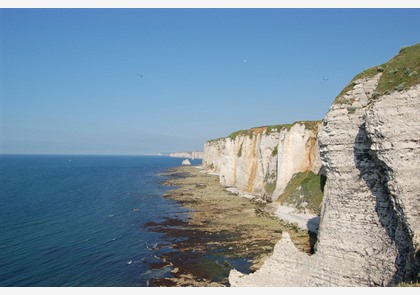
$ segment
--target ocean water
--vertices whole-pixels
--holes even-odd
[[[147,286],[149,279],[163,277],[168,274],[151,268],[152,264],[158,262],[156,257],[174,249],[163,247],[155,251],[150,251],[151,246],[170,244],[167,237],[159,233],[150,231],[142,225],[148,222],[158,222],[170,218],[186,219],[188,211],[175,202],[162,197],[163,193],[172,188],[160,184],[165,178],[158,174],[172,167],[180,166],[182,159],[159,156],[89,156],[39,155],[0,155],[0,286],[61,287],[65,286],[106,287],[124,287]],[[200,164],[200,160],[192,160],[193,165]]]

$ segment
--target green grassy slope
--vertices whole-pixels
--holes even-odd
[[[401,91],[415,85],[420,83],[420,43],[412,46],[404,47],[400,50],[398,54],[387,62],[381,65],[370,68],[356,75],[344,88],[337,97],[338,98],[353,88],[355,81],[359,79],[372,77],[378,73],[382,73],[376,90],[371,94],[371,98],[374,99],[381,95],[388,94],[394,91]],[[336,99],[336,102],[344,102]]]

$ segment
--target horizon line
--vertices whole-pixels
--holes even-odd
[[[0,156],[5,155],[13,155],[17,156],[21,155],[36,156],[84,156],[169,156],[169,153],[157,153],[137,154],[112,154],[92,153],[81,153],[77,154],[67,153],[6,153],[0,152]]]

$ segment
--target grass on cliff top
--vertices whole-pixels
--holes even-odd
[[[399,54],[390,60],[384,67],[384,71],[378,85],[377,90],[379,93],[383,93],[395,90],[400,91],[420,83],[420,44],[409,47],[405,47],[400,50]]]
[[[317,131],[318,126],[320,125],[321,121],[298,121],[291,124],[270,125],[266,126],[254,127],[246,130],[242,130],[236,131],[225,137],[214,139],[207,141],[209,143],[216,142],[224,139],[229,138],[233,140],[239,136],[249,136],[251,139],[255,135],[261,133],[268,135],[275,132],[279,132],[284,129],[288,131],[292,128],[291,127],[297,124],[301,124],[305,125],[306,129]]]
[[[291,124],[276,125],[266,126],[267,127],[266,132],[266,134],[270,134],[274,132],[277,132],[283,129],[291,130],[290,129],[291,127],[297,124],[303,124],[307,130],[317,131],[319,124],[320,126],[321,121],[317,120],[319,121],[298,121]]]
[[[325,182],[325,177],[323,176],[317,175],[311,171],[307,171],[305,172],[300,172],[293,175],[293,176],[287,185],[283,193],[279,197],[277,201],[283,204],[287,203],[292,205],[299,209],[308,209],[319,216],[322,204],[323,196],[323,189]]]
[[[336,98],[336,100],[345,93],[351,90],[355,85],[355,81],[359,79],[372,77],[378,73],[382,72],[383,73],[379,81],[376,91],[372,94],[372,98],[381,95],[387,94],[394,91],[401,91],[415,85],[420,83],[420,44],[401,48],[398,54],[387,62],[381,65],[370,68],[356,75],[345,87]]]

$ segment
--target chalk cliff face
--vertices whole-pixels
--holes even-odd
[[[420,76],[415,80],[410,78],[419,74],[407,65],[420,68],[420,46],[416,45],[387,63],[353,81],[347,89],[337,98],[324,119],[318,133],[318,141],[322,164],[327,177],[315,254],[310,256],[298,251],[290,240],[287,233],[283,233],[283,239],[276,244],[273,254],[259,270],[248,276],[232,270],[229,279],[232,286],[387,286],[418,279],[420,267],[420,184],[418,177],[420,170],[420,87],[418,83]],[[402,82],[392,90],[384,90],[393,80],[386,78],[392,72],[403,71],[411,85],[405,86],[407,82]],[[417,59],[409,58],[406,65],[395,70],[403,55],[416,53]]]
[[[240,190],[257,196],[269,201],[275,201],[282,192],[291,178],[295,173],[310,170],[317,174],[321,167],[318,146],[316,138],[320,122],[298,122],[291,125],[283,125],[253,128],[249,130],[236,132],[225,138],[208,141],[205,145],[202,165],[208,170],[218,174],[222,185],[235,187]]]

